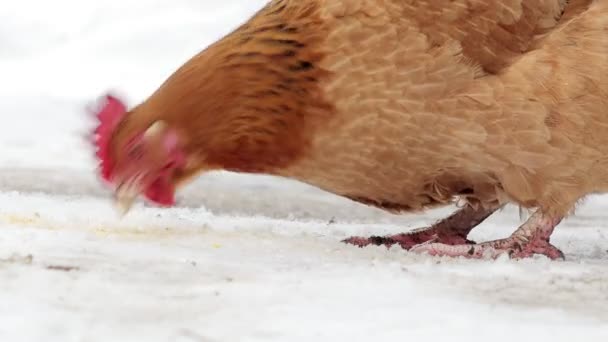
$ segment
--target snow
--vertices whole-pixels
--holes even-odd
[[[91,124],[82,109],[108,89],[119,89],[132,103],[142,99],[183,61],[209,43],[227,33],[266,1],[108,0],[24,0],[5,3],[0,14],[0,112],[3,118],[0,135],[0,341],[341,341],[435,340],[446,337],[453,341],[511,341],[519,339],[541,341],[606,341],[608,337],[608,262],[607,197],[593,196],[555,232],[553,242],[566,253],[567,261],[552,262],[542,257],[519,261],[500,259],[495,261],[436,258],[377,247],[359,249],[338,243],[347,236],[405,231],[427,224],[449,213],[452,207],[419,215],[392,216],[296,182],[269,177],[216,173],[203,176],[181,193],[177,208],[159,209],[140,204],[122,220],[112,206],[109,193],[96,179],[91,151],[85,138]],[[517,208],[509,207],[472,232],[477,241],[507,236],[521,221]]]

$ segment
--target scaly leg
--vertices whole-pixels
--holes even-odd
[[[472,245],[451,245],[438,243],[422,244],[411,249],[412,252],[419,253],[428,253],[434,256],[442,256],[476,258],[478,259],[486,257],[495,258],[503,254],[507,254],[512,258],[517,259],[530,257],[535,254],[541,254],[553,259],[564,259],[563,253],[549,242],[551,235],[555,228],[561,221],[563,217],[557,216],[549,216],[537,211],[508,238]]]
[[[387,248],[397,243],[406,250],[425,242],[437,242],[449,245],[470,244],[475,243],[467,239],[469,232],[501,207],[499,205],[489,208],[476,208],[468,205],[460,209],[448,217],[441,220],[429,227],[422,228],[406,233],[388,236],[356,237],[352,237],[342,241],[343,242],[361,247],[372,245],[385,245]]]

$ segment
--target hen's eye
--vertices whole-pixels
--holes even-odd
[[[140,159],[143,155],[143,149],[141,145],[139,144],[137,144],[130,149],[128,153],[129,158],[136,160]]]

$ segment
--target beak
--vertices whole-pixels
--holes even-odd
[[[124,216],[129,212],[133,205],[136,199],[140,193],[140,186],[135,182],[121,184],[117,189],[115,193],[115,204],[119,212],[119,216]]]

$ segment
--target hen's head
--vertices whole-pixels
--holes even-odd
[[[321,85],[332,74],[321,65],[325,55],[324,42],[329,32],[320,15],[317,1],[273,1],[245,24],[191,58],[166,79],[145,101],[128,111],[123,103],[114,96],[108,96],[102,108],[96,113],[99,123],[96,131],[95,142],[103,179],[115,187],[117,198],[127,209],[139,193],[152,202],[165,206],[173,205],[176,188],[194,175],[213,170],[291,176],[290,168],[310,154],[316,129],[326,123],[335,111],[333,102],[327,99]]]
[[[138,121],[138,127],[132,127],[126,106],[115,96],[107,95],[100,109],[95,112],[98,124],[94,132],[94,142],[96,149],[96,155],[99,160],[102,178],[114,188],[116,199],[122,210],[126,213],[139,194],[143,194],[150,202],[162,206],[169,206],[174,204],[174,196],[176,180],[176,175],[180,174],[185,165],[185,155],[181,147],[178,134],[164,122],[159,120],[143,125]]]

